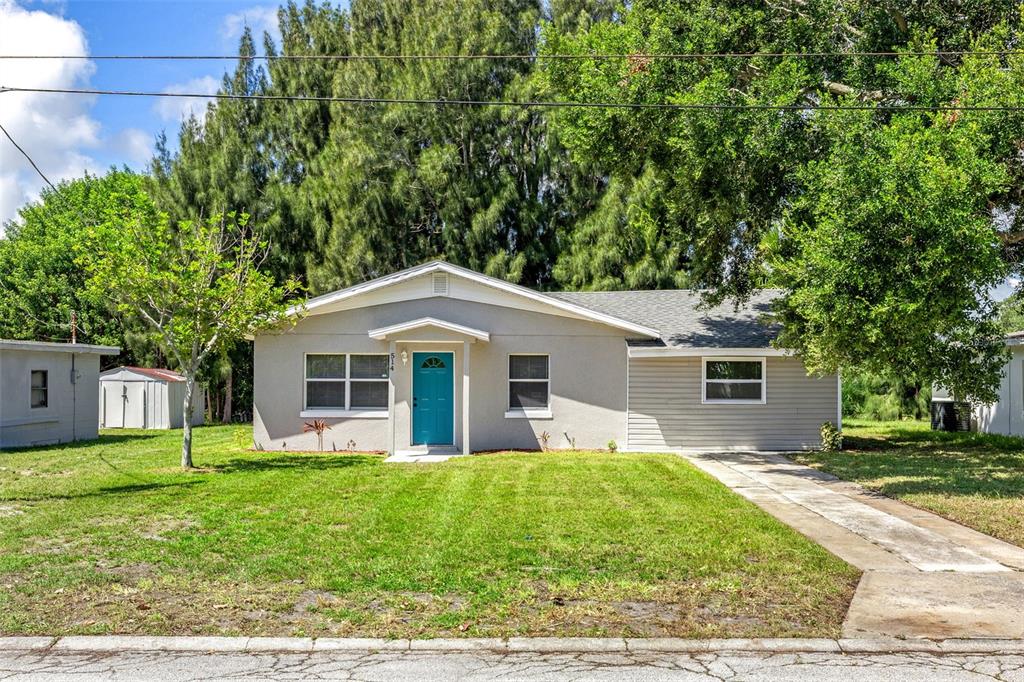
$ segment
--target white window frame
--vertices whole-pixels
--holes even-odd
[[[36,368],[30,370],[29,383],[29,405],[31,410],[46,410],[50,408],[49,397],[49,369],[44,369]],[[32,376],[37,372],[41,372],[44,377],[45,386],[41,389],[35,388],[32,384]],[[37,390],[42,390],[44,394],[45,405],[32,405],[32,393]]]
[[[366,382],[385,381],[385,379],[351,378],[351,356],[358,355],[370,355],[387,357],[388,353],[370,352],[311,352],[303,354],[302,410],[299,417],[349,417],[372,418],[387,418],[389,414],[389,408],[377,409],[365,408],[351,409],[351,382]],[[345,382],[345,406],[341,408],[310,408],[307,403],[308,397],[307,385],[311,382]],[[345,378],[308,378],[308,363],[306,359],[310,356],[343,356],[345,360]],[[390,367],[389,376],[386,380],[390,382]]]
[[[741,405],[766,404],[767,396],[767,388],[766,357],[744,356],[702,356],[701,403],[706,404]],[[707,362],[761,362],[761,379],[738,379],[720,380],[707,378]],[[708,383],[748,383],[761,385],[761,399],[707,399],[707,387]]]
[[[551,402],[552,361],[549,353],[514,352],[506,354],[505,370],[506,378],[506,407],[505,418],[534,419],[552,419]],[[511,381],[537,383],[547,383],[547,389],[546,406],[542,408],[514,408],[511,404]],[[547,358],[548,377],[544,379],[511,379],[511,360],[512,356],[539,356]]]

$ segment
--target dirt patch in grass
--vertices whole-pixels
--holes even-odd
[[[728,597],[710,596],[696,585],[674,585],[678,600],[585,599],[560,597],[546,587],[543,592],[499,607],[474,604],[471,595],[403,591],[344,596],[291,582],[259,587],[243,583],[195,583],[158,574],[152,564],[142,563],[97,568],[110,582],[54,590],[47,593],[32,588],[33,580],[26,578],[7,584],[9,613],[17,612],[16,627],[8,620],[2,630],[33,634],[98,634],[409,637],[514,636],[755,637],[782,635],[799,636],[835,631],[834,611],[844,609],[855,587],[853,581],[835,602],[793,611],[792,600],[779,593],[770,596],[779,601],[766,603],[763,594],[741,593]]]

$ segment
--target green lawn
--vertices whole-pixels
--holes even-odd
[[[249,427],[198,428],[194,461],[205,470],[188,474],[176,468],[181,433],[112,432],[89,444],[0,453],[0,633],[280,634],[392,636],[624,635],[651,636],[836,636],[859,574],[853,569],[779,523],[675,456],[576,452],[493,454],[430,465],[386,465],[379,456],[351,454],[286,454],[249,451]]]
[[[849,420],[844,425],[844,451],[832,453],[811,452],[792,455],[796,460],[822,469],[918,507],[923,508],[1019,546],[1024,546],[1024,438],[971,433],[950,433],[931,431],[927,422],[876,422]]]

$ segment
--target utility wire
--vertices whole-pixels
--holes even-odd
[[[219,60],[254,60],[277,61],[300,60],[326,61],[481,60],[565,60],[569,61],[635,59],[672,60],[780,58],[887,57],[1019,56],[1024,54],[1023,50],[938,50],[928,51],[775,52],[656,53],[532,54],[403,54],[396,55],[376,54],[326,55],[51,55],[0,55],[0,59],[123,60],[210,61]]]
[[[877,111],[922,111],[939,112],[948,111],[1013,112],[1024,111],[1024,107],[1009,105],[954,105],[870,104],[829,105],[801,104],[738,104],[716,103],[693,104],[679,103],[582,102],[564,101],[516,101],[428,98],[349,97],[302,95],[250,95],[223,93],[176,93],[147,91],[47,88],[0,87],[0,92],[26,92],[140,97],[188,98],[226,100],[285,101],[354,104],[388,104],[454,106],[483,106],[525,108],[584,108],[672,110],[695,111],[745,110],[806,111]]]
[[[31,157],[13,138],[3,125],[0,123],[0,129],[15,148],[24,156],[39,175],[56,194],[60,194],[56,187],[47,177]],[[0,88],[0,94],[6,89],[4,88]]]

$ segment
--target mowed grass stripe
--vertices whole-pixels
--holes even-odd
[[[196,430],[196,473],[176,469],[180,433],[118,433],[91,444],[0,453],[0,611],[0,633],[269,634],[405,636],[609,635],[716,636],[836,636],[858,573],[675,456],[594,452],[498,453],[424,466],[385,464],[379,455],[252,452],[249,428],[217,426]]]

